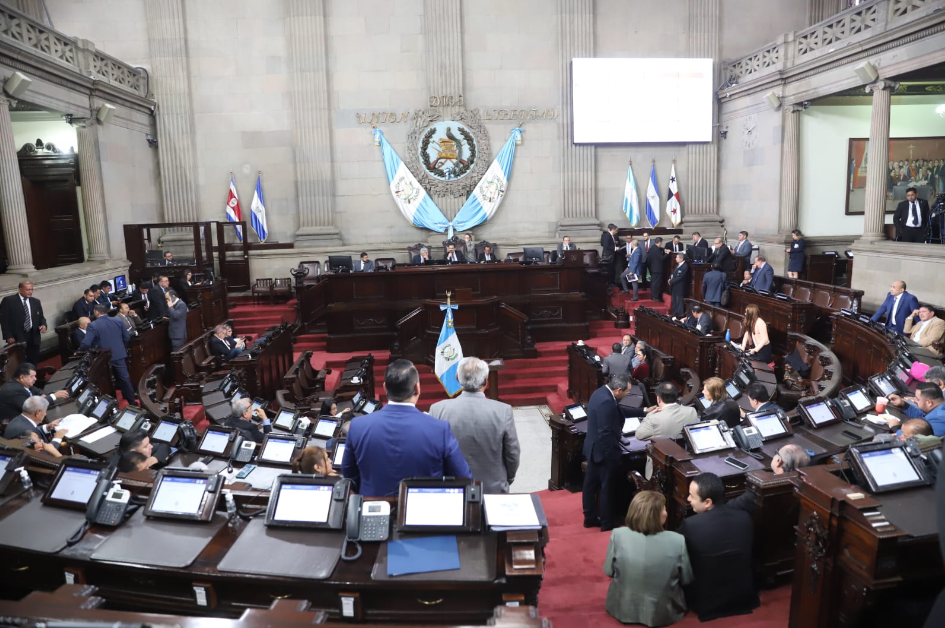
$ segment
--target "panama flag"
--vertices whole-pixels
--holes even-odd
[[[261,186],[261,170],[258,175],[257,182],[251,206],[251,225],[261,242],[265,242],[268,236],[268,232],[265,206],[263,192]]]
[[[623,203],[623,211],[630,223],[631,227],[636,227],[640,221],[640,210],[639,201],[635,179],[632,169],[632,161],[628,168],[627,179],[625,183],[625,191]]]
[[[382,149],[382,154],[391,193],[403,216],[415,226],[429,229],[439,233],[445,232],[450,225],[442,212],[402,161],[386,139],[380,129],[373,129],[375,145],[380,145]]]
[[[464,231],[472,228],[489,220],[495,213],[504,198],[508,186],[509,178],[517,144],[521,142],[522,127],[512,129],[510,136],[490,166],[450,225],[449,237],[453,236],[453,229]]]
[[[459,362],[463,359],[462,349],[454,328],[452,311],[457,309],[457,305],[440,305],[440,309],[445,311],[444,322],[439,337],[435,355],[435,372],[436,376],[443,386],[447,394],[451,397],[455,396],[462,388],[458,382],[456,374]]]
[[[659,221],[660,196],[657,191],[658,187],[655,170],[655,160],[651,167],[651,171],[648,183],[646,197],[646,205],[647,219],[651,227],[655,227]]]
[[[242,215],[241,208],[232,172],[226,207],[225,214],[227,221],[232,222],[238,222],[242,221]],[[235,225],[235,230],[238,238],[242,242],[243,237],[240,225]]]
[[[681,209],[679,201],[678,187],[675,170],[675,161],[672,162],[671,173],[669,181],[667,200],[666,207],[666,212],[672,222],[673,226],[677,226],[681,221]]]

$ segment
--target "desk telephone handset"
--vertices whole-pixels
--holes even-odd
[[[237,435],[232,449],[231,462],[240,463],[250,463],[253,457],[256,449],[256,444],[253,440],[245,439],[241,435]]]
[[[826,402],[836,409],[844,421],[852,421],[856,419],[857,414],[856,410],[850,402],[849,400],[842,398],[838,398],[834,399],[830,399]]]
[[[757,427],[744,427],[738,424],[733,431],[734,438],[739,448],[748,451],[762,448],[763,443],[763,439]]]
[[[391,524],[390,505],[387,501],[369,501],[365,502],[362,496],[354,494],[349,497],[346,518],[346,537],[342,551],[341,558],[346,561],[353,561],[360,557],[362,552],[359,542],[377,542],[386,541],[389,537]],[[347,547],[349,543],[353,543],[355,547],[355,554],[347,556]]]
[[[131,491],[121,489],[119,483],[113,481],[117,473],[117,466],[110,466],[100,472],[95,487],[87,505],[86,514],[86,519],[90,522],[100,525],[115,527],[121,524],[130,506]]]

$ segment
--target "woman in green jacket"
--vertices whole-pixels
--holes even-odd
[[[627,527],[614,529],[611,536],[604,565],[604,573],[613,579],[609,587],[606,600],[606,611],[622,623],[640,623],[651,627],[668,625],[682,619],[687,609],[683,589],[693,578],[684,538],[677,533],[663,530],[667,515],[665,495],[652,491],[640,491],[632,500],[626,518]]]

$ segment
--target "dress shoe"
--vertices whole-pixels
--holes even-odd
[[[639,301],[639,298],[631,298],[630,300],[631,302],[635,302]]]
[[[583,526],[585,528],[589,528],[596,527],[600,526],[601,522],[599,518],[597,518],[591,521],[585,520],[584,519]]]
[[[601,527],[601,531],[604,532],[608,532],[613,530],[614,529],[613,526],[606,526],[602,525]]]

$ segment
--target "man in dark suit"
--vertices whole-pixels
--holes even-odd
[[[718,264],[716,263],[712,265],[712,269],[704,275],[702,286],[703,299],[711,305],[717,307],[721,307],[721,299],[727,282],[727,278],[726,274],[722,272]]]
[[[725,493],[721,479],[713,473],[703,473],[693,478],[690,483],[688,500],[696,514],[686,519],[677,530],[685,538],[694,577],[692,584],[685,588],[687,603],[699,616],[700,621],[747,613],[760,605],[753,581],[752,554],[754,527],[752,519],[747,513],[724,505]]]
[[[171,266],[175,264],[173,260],[173,255],[171,251],[165,251],[163,256],[162,265],[167,266]]]
[[[926,241],[926,230],[930,210],[927,200],[917,198],[917,190],[911,186],[906,193],[906,200],[899,203],[894,214],[894,223],[897,229],[897,240],[901,242],[908,242],[921,243]]]
[[[91,319],[93,316],[95,304],[97,304],[94,292],[90,289],[86,289],[84,292],[82,297],[76,301],[72,309],[72,313],[75,320],[84,317]]]
[[[225,363],[238,356],[244,348],[243,341],[241,338],[234,341],[232,347],[227,340],[227,331],[225,326],[221,324],[216,326],[213,334],[208,342],[208,349],[213,356],[220,356]]]
[[[38,363],[40,356],[41,335],[46,332],[46,322],[40,300],[32,297],[34,285],[28,281],[21,281],[18,285],[18,290],[17,294],[6,296],[0,303],[0,327],[7,344],[12,344],[18,342],[26,342],[25,357],[26,361],[34,364]]]
[[[607,531],[620,524],[626,513],[617,512],[614,507],[616,499],[615,492],[619,481],[621,454],[619,445],[625,417],[645,417],[644,408],[631,408],[618,405],[630,390],[629,375],[622,373],[611,375],[607,384],[597,389],[590,397],[587,408],[588,421],[583,453],[588,463],[582,491],[584,527],[595,527],[599,524],[602,531]],[[599,491],[599,500],[594,499]]]
[[[188,308],[184,301],[179,298],[174,290],[168,290],[165,296],[168,308],[168,335],[170,339],[171,347],[172,351],[180,348],[187,341],[187,318]]]
[[[46,416],[49,404],[48,400],[41,396],[28,397],[24,402],[20,412],[12,418],[3,433],[3,438],[10,439],[16,439],[25,437],[31,432],[37,435],[41,442],[53,444],[57,450],[67,430],[58,430],[59,418],[44,425],[43,422]]]
[[[88,325],[86,337],[79,349],[86,350],[94,346],[98,346],[111,351],[111,364],[115,379],[124,399],[131,404],[135,404],[135,395],[127,367],[127,355],[126,344],[130,338],[130,333],[119,318],[107,316],[108,310],[105,306],[100,305],[95,308],[95,319]]]
[[[479,254],[477,261],[480,263],[492,263],[499,262],[498,258],[494,254],[491,246],[485,245],[483,248],[483,252]]]
[[[153,286],[149,281],[143,281],[132,294],[131,299],[132,302],[139,301],[144,301],[144,307],[143,307],[146,318],[151,319],[156,311],[151,307],[151,303]]]
[[[640,248],[631,236],[627,236],[627,248],[621,250],[626,259],[626,265],[621,273],[620,280],[622,289],[622,293],[627,294],[632,285],[633,295],[631,301],[637,301],[639,298],[638,290],[642,272],[642,252]]]
[[[670,313],[673,317],[680,318],[685,315],[685,303],[684,303],[691,279],[691,274],[689,266],[683,254],[676,254],[677,265],[669,280],[669,284],[671,295],[671,302]]]
[[[451,264],[458,263],[465,263],[466,259],[465,255],[461,252],[456,250],[455,244],[449,244],[447,248],[446,258],[447,262]]]
[[[24,362],[17,367],[13,374],[13,379],[0,386],[0,422],[9,420],[21,413],[25,401],[34,396],[44,397],[50,402],[68,397],[68,391],[61,390],[48,394],[35,386],[36,378],[36,366],[30,363]]]
[[[169,318],[169,313],[166,298],[166,293],[170,290],[169,279],[167,276],[159,276],[157,284],[154,285],[150,295],[151,309],[156,312],[153,318]]]
[[[112,286],[108,281],[104,281],[99,284],[100,292],[97,302],[110,307],[117,307],[119,300],[112,295]]]
[[[351,422],[342,463],[342,475],[353,482],[358,493],[366,497],[396,496],[400,480],[412,477],[441,477],[448,476],[471,478],[472,473],[447,422],[436,419],[414,407],[421,395],[418,370],[410,361],[401,359],[390,363],[385,372],[384,388],[389,401],[383,408]]]
[[[358,272],[369,273],[375,271],[374,263],[370,260],[367,252],[362,252],[360,255],[360,260],[354,263],[353,272]]]
[[[663,283],[663,277],[665,266],[665,259],[668,254],[665,251],[662,246],[662,238],[657,237],[650,247],[645,259],[646,263],[646,268],[644,272],[648,269],[650,276],[651,299],[662,303]]]
[[[766,257],[762,255],[757,255],[755,259],[755,265],[751,272],[751,281],[750,285],[756,290],[769,292],[773,289],[774,275],[772,267],[766,263]]]
[[[562,238],[562,242],[558,243],[556,250],[556,259],[557,263],[563,263],[563,252],[569,250],[575,250],[578,248],[570,242],[571,240],[570,236],[565,236]]]
[[[87,317],[82,317],[78,319],[77,326],[71,332],[70,336],[72,343],[73,349],[77,350],[84,340],[87,333],[87,328],[91,320]]]
[[[614,343],[612,346],[612,353],[603,359],[601,363],[603,374],[608,375],[629,373],[631,362],[633,357],[633,353],[623,353],[623,347],[622,343]]]
[[[693,232],[692,237],[694,247],[708,249],[709,247],[707,241],[704,240],[699,232]]]
[[[419,254],[413,256],[411,263],[414,264],[428,264],[432,262],[429,256],[429,249],[426,247],[421,247]]]
[[[601,263],[604,268],[605,276],[609,286],[615,285],[616,279],[615,271],[616,257],[616,253],[620,247],[618,236],[618,229],[615,224],[610,223],[602,234],[600,239],[601,247]]]
[[[919,308],[918,299],[912,294],[906,291],[906,285],[904,281],[899,280],[892,283],[888,294],[883,303],[871,318],[872,321],[878,321],[884,316],[886,317],[885,324],[886,328],[893,330],[900,334],[903,334],[904,325],[907,317],[911,316],[913,312]]]
[[[713,247],[713,251],[707,260],[710,263],[718,263],[721,268],[724,272],[732,272],[735,268],[735,259],[729,247],[723,242],[721,238],[716,238]]]
[[[681,238],[679,235],[675,235],[673,238],[671,243],[666,246],[666,250],[672,253],[676,253],[685,252],[685,245],[681,242]]]
[[[121,303],[119,306],[119,311],[116,316],[120,319],[130,333],[133,331],[140,325],[144,323],[137,314],[131,310],[128,303]]]
[[[231,415],[226,420],[225,425],[239,430],[244,438],[260,443],[264,440],[265,436],[272,431],[271,423],[264,410],[260,408],[252,411],[252,401],[248,399],[241,399],[231,405]]]
[[[702,306],[697,303],[691,306],[689,316],[685,319],[685,324],[690,327],[694,328],[702,334],[707,334],[711,332],[711,319],[708,313],[704,312]]]

